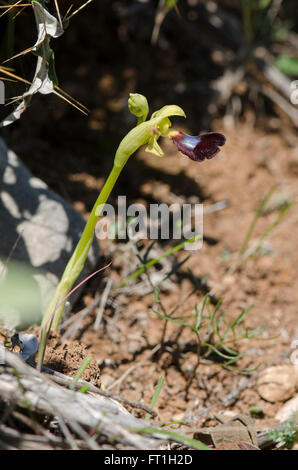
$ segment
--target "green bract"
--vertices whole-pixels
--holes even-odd
[[[173,105],[168,105],[155,112],[149,120],[141,123],[131,130],[122,140],[118,148],[115,156],[114,165],[122,168],[130,156],[140,147],[145,144],[148,144],[147,151],[158,155],[163,155],[163,153],[157,142],[158,138],[162,135],[166,135],[171,124],[171,123],[168,117],[173,116],[181,116],[185,117],[185,113],[179,106]]]

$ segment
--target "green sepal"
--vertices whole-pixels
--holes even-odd
[[[156,136],[149,138],[149,140],[148,145],[145,150],[145,151],[156,155],[160,157],[161,157],[165,154],[164,153],[161,148],[157,142],[157,140]]]

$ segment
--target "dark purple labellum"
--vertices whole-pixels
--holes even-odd
[[[224,134],[213,132],[202,134],[198,136],[191,136],[184,133],[180,131],[177,134],[172,136],[172,140],[176,145],[179,151],[180,151],[195,161],[201,162],[206,159],[211,159],[220,151],[220,147],[224,145],[226,141]]]

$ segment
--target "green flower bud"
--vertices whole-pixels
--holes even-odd
[[[128,107],[130,112],[137,117],[138,117],[138,124],[145,121],[147,117],[149,110],[148,104],[147,100],[145,96],[137,93],[131,93],[129,98],[128,101]]]

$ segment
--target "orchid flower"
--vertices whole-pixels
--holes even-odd
[[[201,162],[207,159],[211,159],[220,151],[220,147],[224,145],[226,141],[226,139],[224,135],[220,133],[214,132],[205,133],[198,136],[192,136],[184,133],[180,131],[172,131],[168,133],[179,150],[180,151],[196,162]]]

